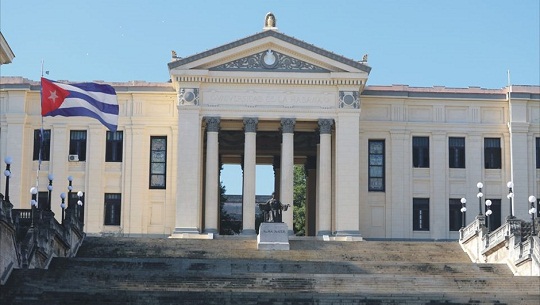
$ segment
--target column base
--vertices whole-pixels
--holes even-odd
[[[214,239],[214,235],[213,233],[209,233],[201,234],[197,228],[175,228],[174,232],[168,237],[170,238],[191,239]]]
[[[256,234],[256,233],[255,229],[245,229],[239,234],[242,235],[255,236]]]

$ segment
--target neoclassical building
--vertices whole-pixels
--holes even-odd
[[[169,64],[170,83],[131,82],[110,84],[115,87],[120,105],[118,132],[110,132],[97,121],[87,118],[44,117],[44,151],[41,166],[38,160],[40,117],[40,87],[38,82],[16,77],[2,77],[0,84],[0,158],[11,156],[10,199],[16,208],[29,208],[30,188],[39,182],[40,198],[47,198],[48,173],[54,174],[52,211],[61,216],[59,193],[67,191],[67,177],[72,175],[74,190],[83,190],[85,229],[90,234],[154,235],[190,238],[219,232],[219,184],[221,164],[241,164],[243,174],[242,215],[243,235],[255,235],[255,169],[257,164],[272,164],[275,172],[274,186],[278,198],[285,203],[293,202],[293,165],[304,165],[307,174],[306,231],[308,236],[322,236],[407,239],[457,239],[464,215],[468,224],[486,208],[477,198],[477,182],[483,182],[484,199],[492,200],[492,227],[499,226],[511,212],[521,219],[529,219],[527,197],[538,196],[540,187],[540,86],[514,86],[501,89],[391,86],[366,86],[371,69],[366,58],[359,61],[343,57],[282,33],[271,18],[266,21],[262,32],[185,58],[174,56]],[[508,198],[507,181],[513,181],[514,200],[513,213]],[[293,212],[284,212],[284,220],[292,234]],[[460,198],[467,198],[467,212],[462,214]]]

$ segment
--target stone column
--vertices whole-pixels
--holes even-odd
[[[317,187],[316,189],[317,180],[316,157],[310,155],[307,159],[305,166],[306,176],[306,207],[305,216],[306,220],[305,229],[306,236],[314,236],[316,233],[316,203]]]
[[[280,191],[280,195],[278,199],[284,204],[290,204],[291,206],[288,211],[283,211],[283,222],[287,224],[289,231],[289,235],[294,235],[293,218],[293,207],[294,175],[294,133],[295,119],[287,118],[281,120],[282,137],[281,156],[281,168]]]
[[[206,157],[206,163],[205,208],[205,226],[204,233],[218,233],[218,226],[220,198],[219,193],[219,148],[218,135],[220,124],[220,117],[205,117],[207,134]]]
[[[360,194],[359,190],[360,180],[360,163],[359,159],[360,153],[360,146],[359,133],[360,125],[359,112],[338,113],[335,131],[335,179],[334,183],[335,209],[335,226],[336,236],[360,238]]]
[[[432,143],[430,148],[433,152],[432,155],[437,157],[431,159],[432,168],[430,172],[431,182],[430,211],[430,216],[431,224],[430,228],[431,238],[436,239],[445,239],[449,238],[448,231],[449,226],[448,222],[449,216],[448,205],[449,191],[447,178],[448,174],[441,174],[448,172],[448,142],[446,132],[434,131],[432,134]]]
[[[317,217],[318,221],[317,226],[317,235],[319,236],[331,234],[331,227],[332,211],[331,207],[332,193],[332,184],[331,149],[331,135],[333,120],[331,119],[320,119],[318,123],[320,132],[319,165],[318,187],[317,196],[319,203],[317,211]]]
[[[244,154],[243,179],[243,227],[242,234],[247,235],[251,235],[255,234],[255,209],[256,181],[256,131],[258,122],[258,118],[244,118],[244,129],[245,133]]]
[[[274,182],[274,191],[276,195],[280,194],[281,168],[281,161],[280,156],[274,156],[273,159]]]
[[[178,144],[177,185],[176,216],[175,229],[173,233],[173,237],[188,237],[191,233],[196,235],[200,233],[202,216],[201,213],[201,180],[202,168],[201,164],[202,160],[201,156],[202,152],[201,137],[201,121],[199,117],[199,110],[195,108],[187,108],[190,106],[179,106],[178,119],[178,133],[177,146]]]

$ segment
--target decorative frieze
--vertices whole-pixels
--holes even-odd
[[[339,108],[352,109],[359,109],[360,106],[359,99],[358,91],[339,91]]]
[[[229,62],[223,64],[209,69],[211,71],[229,71],[248,70],[252,71],[271,70],[277,70],[281,72],[319,72],[317,73],[329,72],[329,70],[323,68],[307,62],[269,49],[258,53]]]
[[[285,118],[281,120],[281,128],[283,133],[294,133],[295,121],[295,119],[293,118]]]
[[[319,129],[320,134],[330,134],[332,130],[333,123],[334,123],[333,119],[319,119],[318,123]]]
[[[220,118],[218,117],[205,117],[206,125],[207,132],[218,132],[220,127]]]
[[[258,119],[256,118],[244,118],[243,122],[244,124],[244,130],[246,133],[249,132],[255,132],[257,131]]]
[[[178,96],[179,105],[195,105],[195,106],[199,104],[199,89],[197,88],[181,88],[179,93]]]

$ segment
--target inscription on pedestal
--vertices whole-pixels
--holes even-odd
[[[288,235],[288,228],[287,224],[283,223],[271,223],[267,222],[261,224],[259,228],[259,233],[257,237],[257,246],[258,250],[290,250]]]

